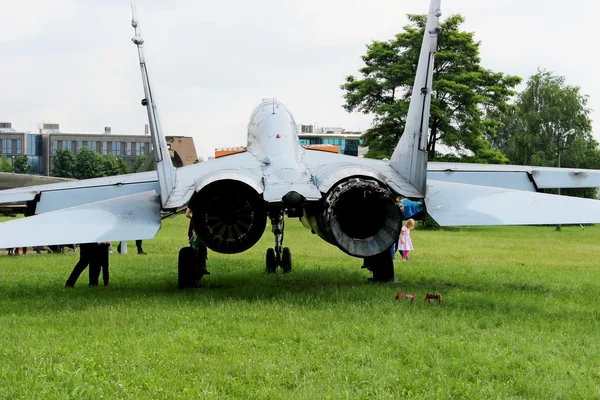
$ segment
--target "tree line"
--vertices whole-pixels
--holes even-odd
[[[32,168],[28,161],[27,156],[18,156],[13,159],[13,163],[11,164],[6,155],[2,155],[0,159],[0,172],[19,173],[26,174],[30,173]]]
[[[137,172],[145,160],[145,156],[138,155],[130,170],[125,159],[116,157],[113,153],[103,156],[94,150],[84,147],[78,151],[76,155],[67,149],[57,150],[53,160],[52,176],[77,179],[87,179],[106,176],[111,176]]]
[[[127,163],[123,158],[119,158],[112,154],[103,156],[91,149],[84,147],[75,155],[66,149],[57,150],[53,160],[52,176],[76,179],[87,179],[106,176],[111,176],[137,172],[144,163],[146,157],[141,155],[136,158],[131,168],[128,167]],[[14,158],[12,164],[4,154],[0,159],[0,172],[3,172],[27,174],[31,173],[32,167],[29,163],[27,156],[18,156]]]
[[[600,169],[600,146],[593,137],[588,98],[579,87],[567,84],[566,78],[541,68],[527,79],[523,90],[519,92],[515,88],[524,80],[520,77],[482,68],[479,51],[481,42],[475,40],[473,32],[466,32],[460,28],[466,19],[460,15],[452,15],[442,22],[435,61],[428,147],[429,160],[581,168]],[[374,41],[367,45],[366,54],[361,58],[366,65],[359,70],[360,76],[347,76],[341,88],[344,92],[344,108],[349,112],[358,112],[375,115],[372,126],[364,132],[363,139],[369,149],[365,156],[371,158],[389,158],[403,132],[427,16],[409,14],[409,24],[390,41]],[[563,194],[596,197],[596,189],[566,190]],[[440,143],[455,151],[443,155],[439,150]]]

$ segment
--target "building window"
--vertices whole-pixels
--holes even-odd
[[[72,141],[68,140],[63,140],[63,149],[67,149],[68,151],[72,152]]]
[[[112,144],[112,153],[117,156],[120,156],[121,154],[121,144],[122,143],[113,141]]]
[[[23,154],[22,144],[22,140],[21,139],[17,139],[16,142],[17,151],[16,151],[19,155]]]
[[[144,151],[145,143],[137,142],[135,143],[136,147],[136,156],[145,155]]]
[[[108,142],[102,142],[102,155],[107,155],[108,153]]]
[[[127,142],[126,145],[126,154],[127,156],[131,156],[132,154],[132,144],[131,142]]]
[[[28,155],[33,156],[38,156],[42,155],[42,136],[38,134],[27,134],[28,147],[27,151]]]
[[[77,145],[76,150],[78,152],[82,149],[83,145],[83,141],[79,140],[81,141],[77,141]]]
[[[8,139],[2,139],[2,154],[10,154],[12,151],[12,141]]]
[[[31,172],[31,173],[36,174],[40,174],[43,172],[42,169],[42,157],[36,156],[28,156],[28,162],[31,167],[32,167]]]
[[[97,147],[96,146],[96,141],[88,141],[88,146],[91,150],[96,151]]]
[[[57,140],[53,140],[52,143],[52,151],[53,155],[56,155],[56,153],[58,149],[58,142]]]

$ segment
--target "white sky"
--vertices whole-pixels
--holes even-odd
[[[246,126],[251,112],[263,97],[277,97],[291,109],[298,123],[343,127],[349,130],[364,130],[370,126],[371,118],[360,114],[348,114],[343,109],[341,85],[348,74],[357,75],[366,44],[373,40],[389,40],[405,26],[407,13],[427,13],[429,0],[264,0],[240,1],[171,0],[138,0],[137,4],[151,80],[154,87],[165,134],[193,136],[200,156],[208,157],[219,147],[246,145]],[[101,132],[104,126],[111,126],[113,133],[143,133],[146,115],[140,101],[143,96],[137,53],[131,39],[129,0],[20,0],[0,2],[0,121],[11,121],[14,129],[35,131],[39,122],[59,122],[62,131]],[[494,2],[477,0],[442,0],[443,17],[458,13],[466,17],[463,29],[474,32],[481,42],[482,65],[486,68],[527,78],[541,67],[566,77],[569,84],[581,86],[583,94],[589,94],[596,139],[600,139],[600,80],[593,71],[600,59],[596,41],[600,30],[596,20],[600,10],[600,3],[590,0],[507,0]]]

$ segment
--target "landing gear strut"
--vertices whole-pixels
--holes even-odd
[[[284,234],[284,216],[283,209],[279,211],[274,211],[269,213],[269,217],[272,225],[272,231],[275,237],[274,248],[267,249],[266,256],[266,273],[275,273],[279,265],[284,273],[290,272],[292,269],[292,259],[290,249],[286,247],[282,247]]]

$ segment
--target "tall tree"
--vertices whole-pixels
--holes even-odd
[[[117,175],[120,175],[129,173],[129,167],[127,163],[124,158],[118,157],[120,158],[117,158],[118,171],[119,171]]]
[[[28,157],[26,156],[19,156],[14,159],[13,167],[14,173],[28,174],[30,173],[32,168],[28,161]]]
[[[0,160],[0,172],[13,172],[13,167],[8,159],[6,155],[2,155],[1,159]]]
[[[60,149],[62,150],[57,150],[53,160],[53,164],[52,175],[58,177],[70,178],[74,178],[75,166],[75,156],[67,149]]]
[[[513,88],[520,82],[521,78],[487,70],[480,66],[479,48],[480,42],[474,41],[474,33],[460,30],[460,25],[465,21],[461,15],[452,15],[442,23],[435,63],[428,149],[432,160],[436,155],[436,144],[440,142],[464,152],[474,154],[468,161],[499,163],[506,162],[506,158],[499,151],[492,149],[485,137],[494,135],[499,124],[496,118],[512,108],[509,101],[514,94]],[[345,92],[344,108],[348,111],[375,115],[373,126],[365,132],[364,138],[369,149],[366,156],[373,158],[389,157],[403,132],[422,39],[426,23],[426,15],[407,15],[410,22],[393,40],[385,42],[375,41],[367,46],[367,53],[362,58],[366,65],[361,70],[362,80],[350,75],[341,87]]]
[[[104,176],[104,161],[102,156],[95,151],[84,146],[78,153],[76,157],[74,176],[77,179],[89,179]]]
[[[137,156],[132,166],[131,171],[131,172],[136,173],[142,165],[143,165],[146,158],[144,155],[141,155]]]
[[[128,170],[127,163],[122,158],[118,158],[113,154],[109,154],[103,158],[104,166],[103,170],[106,176],[111,176],[125,174],[129,171]]]
[[[579,168],[600,168],[600,150],[596,141],[592,135],[592,128],[588,104],[588,96],[581,93],[581,89],[577,86],[568,85],[565,78],[544,70],[540,70],[529,78],[523,91],[517,98],[517,109],[504,119],[504,124],[492,142],[493,146],[502,151],[514,164],[543,166]],[[591,197],[595,197],[597,189],[571,189],[563,190],[563,194]]]

